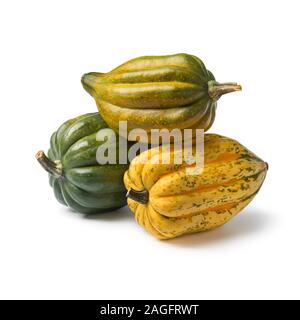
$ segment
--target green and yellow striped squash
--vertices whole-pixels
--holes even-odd
[[[149,135],[151,129],[160,129],[165,128],[170,130],[176,128],[182,129],[193,128],[208,130],[214,122],[217,102],[221,95],[234,91],[242,90],[240,86],[235,83],[218,83],[211,72],[207,70],[203,62],[195,56],[181,53],[167,56],[146,56],[137,58],[124,63],[110,72],[106,73],[91,72],[83,75],[82,80],[83,87],[94,97],[99,110],[104,120],[113,130],[118,131],[120,121],[127,121],[128,131],[138,128],[145,129]]]
[[[175,164],[175,154],[171,152],[171,160],[169,164],[160,164],[151,161],[155,158],[164,159],[165,151],[160,147],[143,152],[132,161],[128,170],[124,176],[125,185],[128,191],[128,205],[133,212],[138,223],[154,236],[160,239],[169,239],[186,234],[214,229],[224,224],[235,216],[251,202],[260,189],[266,176],[268,164],[262,160],[252,152],[235,140],[215,134],[206,134],[204,140],[204,165],[203,170],[196,174],[190,175],[186,169],[190,166],[183,160],[182,165]]]

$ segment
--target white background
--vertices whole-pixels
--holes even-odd
[[[300,96],[299,1],[188,1],[52,1],[0,1],[0,63],[1,149],[0,265],[0,298],[55,299],[131,299],[135,298],[222,299],[300,298],[300,210],[297,202],[300,196],[299,181]],[[215,231],[187,236],[164,242],[158,241],[137,225],[128,209],[122,209],[115,213],[95,216],[90,218],[75,214],[57,203],[49,186],[47,175],[33,157],[40,148],[48,150],[50,134],[64,121],[80,114],[96,111],[94,101],[81,87],[80,79],[82,74],[91,71],[106,72],[127,60],[142,55],[171,54],[185,52],[199,56],[219,81],[237,81],[243,85],[243,91],[220,98],[217,118],[211,131],[237,139],[269,163],[270,167],[264,186],[249,207],[231,222]]]

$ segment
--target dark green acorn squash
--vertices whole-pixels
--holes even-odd
[[[96,157],[97,149],[103,142],[96,140],[96,135],[99,130],[109,127],[107,125],[98,113],[90,113],[78,117],[65,122],[51,137],[51,146],[47,157],[42,150],[37,153],[36,157],[45,170],[49,172],[50,185],[52,186],[56,198],[61,204],[65,205],[78,212],[88,214],[106,212],[126,205],[126,190],[123,183],[123,174],[128,168],[128,164],[109,164],[101,165],[97,162]]]

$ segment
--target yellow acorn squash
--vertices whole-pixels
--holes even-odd
[[[128,205],[133,212],[138,223],[153,235],[160,239],[170,239],[184,234],[208,230],[221,226],[240,212],[245,206],[249,204],[258,192],[266,176],[268,165],[254,154],[235,140],[214,134],[206,134],[204,141],[204,167],[201,173],[194,175],[187,175],[187,163],[183,161],[181,165],[175,164],[171,153],[171,164],[154,164],[151,160],[154,156],[162,159],[164,155],[161,147],[143,152],[132,161],[129,168],[124,177],[124,182],[128,192]]]

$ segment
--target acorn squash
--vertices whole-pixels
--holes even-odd
[[[125,185],[128,191],[128,204],[133,212],[138,223],[153,235],[160,239],[170,239],[184,234],[208,230],[221,226],[239,213],[244,207],[248,205],[258,192],[266,176],[268,165],[254,154],[235,140],[214,134],[206,134],[204,140],[204,166],[201,173],[193,175],[188,175],[186,170],[189,166],[183,161],[181,166],[174,163],[174,152],[171,151],[171,159],[170,164],[155,163],[153,156],[163,159],[164,153],[160,147],[143,152],[132,161],[128,170],[124,176]]]
[[[196,128],[208,130],[214,122],[216,109],[217,101],[223,94],[241,90],[241,86],[234,83],[217,83],[212,73],[208,70],[200,59],[192,55],[186,54],[176,54],[164,56],[144,56],[129,61],[107,73],[93,72],[83,75],[82,80],[83,87],[94,97],[99,110],[104,120],[113,130],[118,131],[120,121],[127,121],[128,131],[138,128],[146,130],[149,138],[150,130],[166,128],[170,130],[176,128],[181,129]]]
[[[123,183],[123,178],[124,172],[128,169],[128,165],[120,164],[111,164],[101,165],[97,162],[96,155],[98,148],[104,141],[97,141],[96,136],[100,129],[101,130],[108,127],[98,112],[83,115],[65,122],[52,136],[50,142],[51,146],[47,157],[42,150],[37,153],[36,157],[45,170],[49,172],[49,179],[56,198],[61,204],[65,205],[78,212],[88,214],[106,212],[126,205],[126,190]]]

